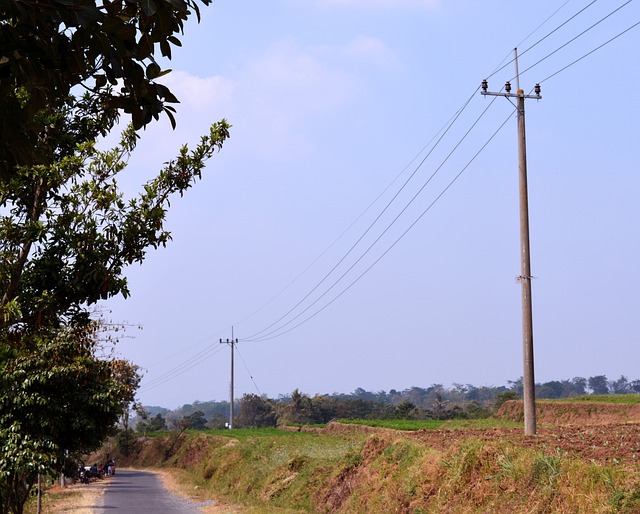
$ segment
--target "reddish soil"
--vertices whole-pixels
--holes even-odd
[[[548,403],[540,402],[538,406],[538,425],[536,437],[525,437],[522,428],[469,429],[459,430],[422,430],[415,432],[410,432],[336,423],[332,423],[323,430],[330,433],[374,433],[397,437],[404,437],[418,441],[436,449],[445,450],[464,439],[475,438],[485,441],[510,441],[514,444],[537,449],[546,453],[561,453],[605,464],[632,464],[640,462],[640,408],[636,405],[620,405],[588,403]],[[522,409],[522,402],[508,402],[498,414],[506,419],[518,420]]]
[[[447,448],[457,441],[471,437],[476,437],[485,441],[509,440],[518,445],[537,449],[546,453],[556,453],[560,452],[605,464],[622,463],[630,464],[640,461],[640,424],[623,424],[619,423],[599,426],[563,426],[551,428],[539,428],[535,437],[525,437],[522,429],[510,428],[474,430],[420,431],[409,436],[436,448],[443,449]]]
[[[536,417],[539,424],[545,424],[557,426],[562,425],[576,425],[580,426],[591,425],[607,425],[613,423],[640,423],[640,404],[622,404],[591,402],[570,402],[548,401],[538,401],[536,407]],[[523,401],[508,401],[503,404],[497,413],[498,418],[514,421],[524,421]]]

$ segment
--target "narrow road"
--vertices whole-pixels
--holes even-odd
[[[116,475],[109,478],[110,483],[105,487],[103,496],[94,512],[101,514],[193,514],[202,512],[195,503],[171,494],[164,488],[161,480],[157,475],[148,472],[133,470],[122,470],[118,469]]]

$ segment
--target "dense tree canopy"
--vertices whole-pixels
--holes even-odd
[[[481,418],[490,415],[506,401],[520,399],[522,394],[522,378],[508,382],[512,387],[498,386],[480,386],[455,384],[449,389],[437,383],[425,388],[413,387],[402,390],[379,391],[373,392],[358,388],[352,393],[338,393],[310,396],[296,389],[290,394],[273,399],[248,393],[237,401],[238,410],[233,425],[239,427],[261,427],[291,424],[326,423],[334,419],[386,419],[393,418],[424,419]],[[640,380],[630,380],[624,376],[612,381],[602,374],[588,379],[583,377],[536,383],[536,397],[542,399],[552,398],[557,399],[596,394],[607,394],[611,392],[621,394],[640,393]],[[198,410],[209,418],[228,412],[228,402],[198,402],[187,404],[176,410],[163,412],[167,419],[178,420]],[[139,422],[135,429],[142,432],[145,425]]]
[[[198,6],[191,0],[0,0],[0,441],[0,512],[19,513],[38,472],[56,473],[64,468],[66,457],[96,448],[133,399],[140,378],[134,365],[115,358],[100,337],[92,306],[98,301],[129,294],[125,271],[127,265],[143,262],[147,251],[167,244],[171,236],[163,226],[171,198],[183,195],[200,177],[206,161],[220,149],[230,130],[225,120],[216,123],[192,150],[186,146],[128,201],[116,182],[139,138],[137,130],[165,112],[174,124],[172,106],[178,100],[155,79],[164,74],[156,58],[169,58],[191,13],[199,17]],[[96,141],[113,129],[122,114],[130,115],[131,123],[114,149],[99,151]]]
[[[115,359],[96,359],[96,353],[100,345],[95,324],[89,328],[42,331],[36,336],[22,339],[20,345],[0,345],[0,439],[2,446],[0,453],[0,507],[4,513],[8,507],[15,507],[25,500],[38,475],[64,468],[68,461],[74,462],[78,455],[95,449],[108,434],[122,412],[123,404],[132,401],[140,378],[135,367],[124,361]]]
[[[40,116],[43,111],[55,109],[79,84],[100,100],[102,109],[122,111],[131,115],[134,127],[139,129],[164,112],[173,120],[173,107],[165,104],[178,102],[168,88],[153,81],[164,73],[158,63],[158,57],[171,58],[172,46],[181,46],[178,36],[183,32],[185,23],[191,14],[200,15],[197,3],[192,0],[118,0],[99,2],[95,0],[0,0],[0,7],[0,147],[0,177],[6,176],[16,165],[51,164],[54,157],[41,143],[49,137]],[[202,0],[203,4],[208,5],[211,0]]]

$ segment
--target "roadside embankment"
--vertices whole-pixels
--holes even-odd
[[[130,457],[118,457],[119,465],[145,466],[170,471],[179,487],[213,499],[246,506],[246,512],[316,512],[359,513],[381,512],[424,513],[548,512],[609,514],[614,513],[630,514],[640,511],[640,425],[615,423],[607,425],[543,427],[535,438],[525,438],[520,429],[506,428],[489,429],[429,430],[406,432],[331,424],[325,429],[289,432],[270,429],[229,431],[228,436],[198,432],[176,433],[138,439]]]
[[[613,423],[640,423],[640,404],[593,402],[558,401],[543,401],[536,401],[536,416],[538,423],[555,426],[560,425],[607,425]],[[511,421],[522,422],[524,418],[523,401],[512,400],[504,403],[496,413],[496,417]]]

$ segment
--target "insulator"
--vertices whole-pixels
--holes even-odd
[[[486,79],[482,81],[482,85],[481,86],[483,91],[486,92],[487,92],[488,87],[488,83]]]
[[[534,90],[537,95],[540,95],[541,91],[541,88],[539,84],[536,84]]]
[[[511,91],[511,85],[509,81],[507,81],[505,85],[505,91],[508,93],[512,92]]]

